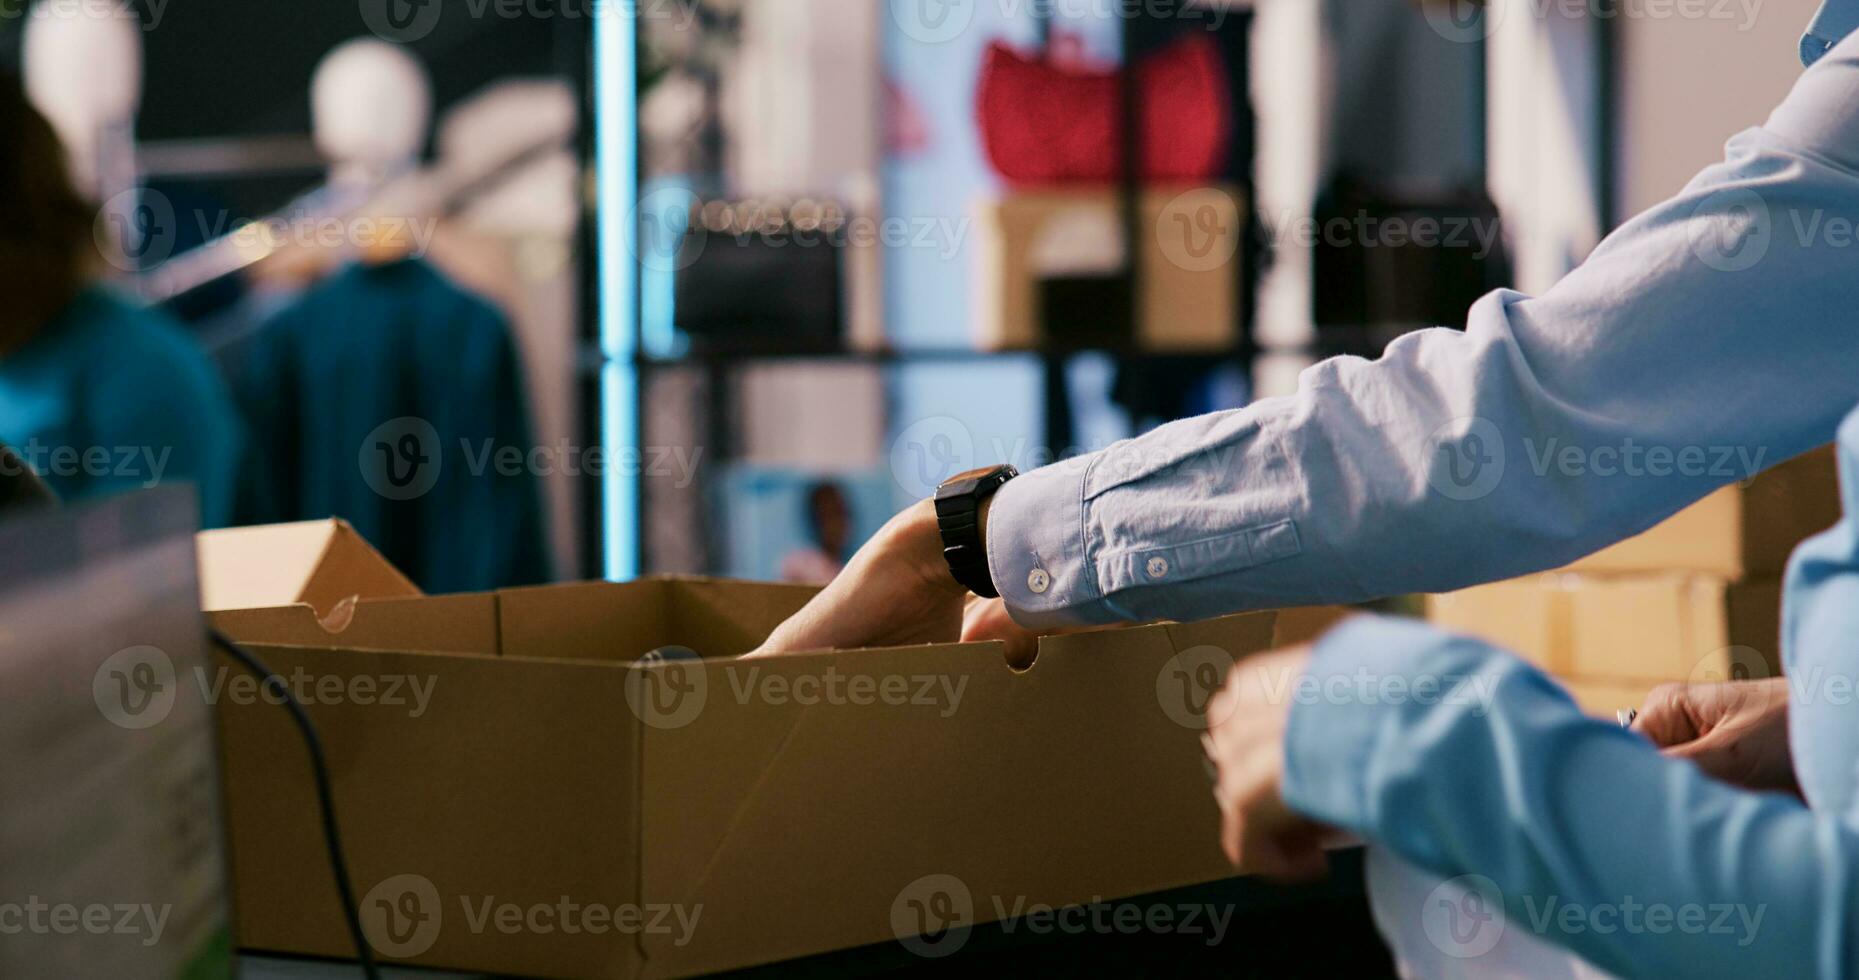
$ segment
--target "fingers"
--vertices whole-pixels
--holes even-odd
[[[1006,662],[1014,669],[1023,670],[1033,665],[1038,653],[1038,635],[1013,623],[1003,600],[970,597],[966,607],[961,638],[963,642],[977,642],[1000,641],[1006,645]]]
[[[1702,723],[1693,695],[1694,687],[1679,683],[1668,683],[1654,689],[1643,702],[1632,728],[1660,748],[1668,748],[1692,742],[1699,738],[1706,729]]]

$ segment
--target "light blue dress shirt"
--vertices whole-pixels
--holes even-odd
[[[1508,919],[1622,977],[1859,977],[1859,462],[1859,393],[1859,38],[1835,42],[1857,23],[1852,0],[1833,0],[1802,45],[1813,66],[1765,124],[1732,138],[1724,161],[1608,238],[1583,266],[1539,298],[1499,291],[1472,308],[1466,332],[1428,331],[1400,339],[1381,360],[1336,359],[1307,370],[1295,396],[1165,427],[1130,443],[1030,473],[1001,490],[989,516],[990,568],[1016,619],[1035,626],[1203,616],[1242,609],[1448,589],[1556,566],[1650,526],[1717,487],[1833,439],[1837,429],[1847,520],[1800,548],[1787,576],[1783,635],[1795,769],[1808,800],[1734,790],[1617,726],[1586,718],[1549,677],[1490,646],[1409,621],[1363,617],[1319,642],[1289,718],[1284,796],[1294,810],[1379,843],[1433,874],[1488,882]]]
[[[1766,123],[1732,137],[1723,162],[1706,169],[1678,194],[1610,234],[1585,263],[1539,297],[1498,290],[1470,308],[1466,330],[1425,330],[1401,337],[1377,361],[1337,357],[1306,370],[1294,395],[1164,426],[1142,437],[1027,473],[995,496],[987,527],[991,572],[1016,621],[1038,627],[1208,616],[1232,611],[1448,590],[1559,566],[1653,525],[1713,490],[1832,440],[1838,422],[1859,396],[1859,43],[1849,40],[1807,71]]]

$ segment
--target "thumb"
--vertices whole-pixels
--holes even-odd
[[[965,616],[961,636],[962,642],[978,642],[1001,641],[1006,645],[1005,657],[1008,664],[1015,669],[1025,669],[1033,664],[1038,652],[1038,635],[1015,624],[999,600],[985,600],[975,599],[970,602]]]

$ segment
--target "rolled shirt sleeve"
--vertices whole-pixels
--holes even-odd
[[[1725,155],[1673,198],[1622,226],[1577,270],[1539,297],[1498,290],[1473,305],[1464,331],[1429,329],[1399,338],[1377,361],[1336,357],[1303,372],[1296,394],[1172,424],[1099,452],[1030,473],[1001,490],[989,514],[990,569],[1016,620],[1035,627],[1165,618],[1192,619],[1241,610],[1446,590],[1555,567],[1652,526],[1707,493],[1831,440],[1840,417],[1859,395],[1858,277],[1851,274],[1859,246],[1859,45],[1849,38],[1811,69],[1765,124],[1732,137]]]
[[[1292,689],[1283,790],[1286,804],[1302,814],[1385,845],[1402,858],[1447,879],[1476,875],[1503,901],[1506,928],[1526,929],[1620,976],[1836,978],[1859,974],[1859,829],[1783,795],[1743,792],[1706,778],[1692,763],[1665,758],[1643,738],[1587,717],[1542,673],[1483,644],[1412,622],[1364,617],[1337,628],[1318,644],[1304,678]]]

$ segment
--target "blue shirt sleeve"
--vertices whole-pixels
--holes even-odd
[[[1680,194],[1620,227],[1580,267],[1538,298],[1499,290],[1472,307],[1465,331],[1425,330],[1394,341],[1379,360],[1334,358],[1304,372],[1297,393],[1235,411],[1181,421],[1102,451],[1028,473],[997,494],[987,526],[991,571],[1016,620],[1034,627],[1207,616],[1246,609],[1359,600],[1403,592],[1443,591],[1554,567],[1645,529],[1715,489],[1829,441],[1851,401],[1859,339],[1850,317],[1859,306],[1858,239],[1850,216],[1859,211],[1859,37],[1842,43],[1808,72],[1766,123],[1731,139],[1724,161],[1702,172]]]
[[[1565,694],[1538,670],[1475,641],[1448,635],[1416,622],[1365,617],[1342,625],[1318,644],[1290,714],[1283,790],[1287,804],[1305,815],[1386,845],[1403,858],[1446,878],[1475,874],[1496,883],[1510,929],[1528,929],[1619,976],[1745,977],[1848,977],[1859,974],[1859,828],[1810,810],[1789,796],[1743,792],[1710,780],[1688,762],[1670,760],[1630,731],[1584,717]]]

